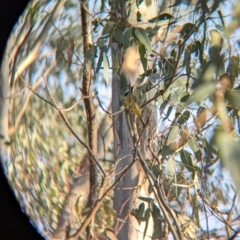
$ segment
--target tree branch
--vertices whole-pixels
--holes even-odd
[[[91,90],[92,78],[92,66],[93,50],[91,36],[91,32],[87,32],[90,30],[90,22],[89,22],[86,9],[88,8],[88,0],[80,0],[80,4],[81,18],[82,25],[83,47],[84,59],[83,72],[82,87],[81,91],[84,96],[91,96],[92,94]],[[95,156],[98,150],[98,131],[96,113],[92,98],[84,98],[84,102],[87,119],[88,135],[88,145],[92,151]],[[97,185],[96,176],[97,178],[96,169],[96,164],[90,160],[89,163],[90,164],[89,169],[90,191],[88,200],[87,207],[93,207],[97,195]],[[94,226],[94,222],[92,225]]]

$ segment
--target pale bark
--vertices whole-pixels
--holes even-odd
[[[145,197],[149,196],[148,187],[149,182],[144,180],[145,175],[143,169],[137,161],[128,171],[124,178],[116,185],[114,192],[114,208],[117,213],[117,221],[115,227],[115,232],[119,240],[136,239],[151,239],[153,228],[153,221],[150,217],[148,224],[148,228],[146,232],[146,236],[144,236],[144,230],[147,222],[142,222],[139,224],[136,218],[131,215],[132,208],[137,208],[140,202],[136,197],[140,195]],[[127,124],[125,111],[113,118],[114,136],[114,157],[116,165],[116,173],[129,166],[133,160],[133,156],[132,152],[134,149],[128,125]],[[121,68],[122,72],[132,86],[135,84],[138,76],[144,72],[143,69],[142,64],[137,61],[139,55],[135,46],[131,46],[124,54],[124,62]],[[155,132],[156,128],[156,112],[154,108],[151,117],[151,122],[145,131],[140,142],[140,147],[145,159],[150,159],[150,154],[147,145],[148,138],[151,139]],[[119,98],[120,80],[119,76],[115,75],[112,82],[112,97],[113,95],[112,105],[113,113],[117,112],[123,104],[123,101]],[[146,121],[149,111],[145,112],[143,118]],[[121,52],[118,50],[118,57],[120,63],[121,61]],[[117,53],[117,48],[113,42],[113,47]],[[139,133],[141,132],[142,128],[138,126]],[[141,126],[140,120],[137,125]],[[131,22],[131,18],[127,20]]]
[[[140,195],[145,197],[149,197],[148,188],[149,180],[144,179],[145,173],[137,160],[128,171],[124,177],[116,186],[114,190],[114,208],[117,214],[117,219],[115,227],[115,232],[117,235],[118,239],[151,239],[153,228],[153,221],[150,217],[148,224],[148,228],[146,232],[146,236],[144,236],[144,231],[146,224],[146,222],[139,223],[135,217],[131,215],[132,208],[137,208],[140,202],[137,198]],[[129,166],[133,160],[133,152],[134,148],[126,118],[126,112],[121,112],[121,113],[113,117],[114,139],[114,157],[116,166],[116,178],[118,177],[118,173]],[[151,116],[151,121],[145,130],[139,147],[144,155],[144,159],[150,159],[151,157],[147,147],[147,139],[153,136],[156,122],[156,113],[155,109]],[[112,103],[113,113],[117,112],[123,104],[123,101],[119,98],[119,94],[117,94],[120,88],[120,79],[118,75],[114,76],[112,84],[113,93],[112,94],[113,98]],[[147,120],[147,112],[144,116],[144,119]],[[139,128],[139,134],[143,128]],[[142,125],[139,121],[138,126]]]
[[[138,224],[135,218],[131,217],[130,221],[129,215],[131,211],[133,203],[136,197],[136,187],[138,184],[138,176],[139,172],[135,163],[128,171],[124,177],[116,186],[114,190],[114,208],[117,214],[117,221],[115,227],[115,231],[119,240],[136,239],[137,233],[137,229],[132,226]],[[114,141],[114,156],[116,167],[116,173],[121,172],[125,168],[129,166],[133,160],[131,151],[133,150],[132,140],[127,126],[126,117],[124,112],[120,113],[120,114],[113,117]],[[120,80],[118,74],[113,78],[112,85],[112,109],[113,113],[118,112],[123,103],[119,98],[118,92],[120,88],[119,84]],[[116,174],[116,178],[119,176]]]

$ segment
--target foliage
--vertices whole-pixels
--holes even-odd
[[[113,1],[104,1],[91,7],[91,26],[93,41],[87,59],[83,59],[82,33],[79,18],[79,5],[77,1],[69,0],[52,24],[46,38],[42,39],[39,55],[14,82],[9,107],[9,132],[11,139],[9,150],[10,159],[5,162],[10,181],[21,204],[37,226],[48,236],[56,228],[58,219],[64,200],[70,189],[70,184],[78,174],[77,169],[87,151],[73,136],[59,114],[60,108],[74,132],[87,142],[87,123],[80,89],[84,61],[92,60],[92,86],[95,93],[95,105],[100,123],[105,108],[110,99],[105,97],[102,91],[108,91],[112,77],[117,74],[121,75],[121,63],[116,52],[112,47],[112,43],[125,50],[134,44],[138,46],[141,61],[144,71],[140,78],[149,80],[139,88],[139,98],[133,102],[137,108],[137,112],[129,105],[130,99],[126,104],[138,117],[153,104],[157,111],[157,131],[149,142],[158,142],[152,159],[145,159],[151,175],[158,180],[167,203],[174,211],[184,237],[190,239],[225,236],[229,238],[239,233],[239,207],[236,187],[239,189],[239,145],[239,44],[238,39],[239,13],[236,9],[231,18],[223,11],[227,3],[223,1],[197,1],[193,6],[192,1],[178,1],[167,7],[159,1],[159,15],[148,21],[147,26],[143,24],[144,16],[140,11],[133,12],[131,1],[126,1],[126,17],[120,16],[114,11],[108,11]],[[20,38],[21,30],[25,33],[26,39],[16,52],[12,51],[14,61],[9,63],[13,72],[30,53],[32,46],[46,23],[56,1],[40,3],[36,1],[30,5],[20,20],[12,39]],[[139,223],[153,219],[153,239],[160,239],[169,235],[168,223],[156,197],[151,195],[157,187],[150,181],[148,186],[149,196],[139,196],[140,204],[131,211]],[[95,227],[99,235],[105,234],[107,228],[113,228],[115,213],[110,207],[113,203],[110,188],[96,216]],[[114,177],[113,151],[110,146],[101,157],[101,164],[106,175],[110,178]],[[119,94],[122,98],[128,87],[126,80],[122,75]],[[154,97],[148,98],[148,91],[155,89]],[[138,10],[146,1],[136,1]],[[127,21],[135,13],[136,22]],[[106,186],[115,182],[111,179]],[[150,58],[154,60],[149,68]]]

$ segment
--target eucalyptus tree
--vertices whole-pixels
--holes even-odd
[[[239,96],[238,92],[239,44],[237,36],[239,24],[239,3],[220,1],[161,1],[147,0],[125,1],[85,1],[63,0],[59,1],[33,1],[20,19],[9,41],[2,70],[3,84],[1,88],[1,127],[1,150],[7,144],[8,153],[4,153],[4,165],[19,202],[45,237],[55,239],[167,239],[171,236],[175,239],[208,239],[222,236],[233,240],[239,233],[239,201],[237,193],[239,187]]]

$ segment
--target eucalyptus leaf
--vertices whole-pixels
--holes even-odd
[[[167,169],[168,177],[170,181],[173,181],[174,177],[175,179],[175,174],[176,170],[175,169],[176,165],[175,161],[172,156],[170,156],[167,162]]]
[[[124,98],[125,96],[126,90],[129,89],[127,81],[123,74],[121,74],[120,77],[120,85],[119,94],[121,98]]]
[[[181,150],[180,154],[181,160],[183,163],[183,164],[189,171],[190,172],[194,173],[194,167],[193,165],[191,156],[189,152],[185,150]]]
[[[173,153],[174,153],[175,150],[170,147],[171,146],[165,145],[164,145],[160,153],[161,153],[162,157],[162,159],[165,159],[166,157],[167,156]]]
[[[138,198],[143,201],[150,203],[153,203],[154,201],[154,199],[153,198],[143,197],[139,196]]]
[[[152,214],[154,226],[154,230],[152,238],[155,239],[161,239],[164,235],[164,233],[162,227],[162,217],[159,209],[154,203],[153,205],[153,210]]]
[[[147,221],[148,221],[150,217],[151,209],[149,208],[147,208],[144,214],[144,220]]]
[[[170,106],[167,111],[167,113],[163,120],[165,121],[170,115],[172,111],[173,108],[174,107]]]
[[[194,153],[198,151],[199,149],[199,148],[195,141],[191,138],[188,139],[188,144]]]
[[[240,108],[240,96],[239,91],[237,91],[227,90],[226,95],[225,93],[225,97],[229,102],[229,104],[233,107]]]
[[[238,192],[240,192],[240,176],[239,172],[240,166],[239,155],[240,157],[240,143],[234,140],[230,134],[225,132],[222,130],[218,130],[215,135],[214,139],[219,149],[219,154],[223,163],[228,170],[229,170],[234,181],[238,189]]]
[[[215,92],[216,88],[216,87],[215,83],[211,82],[207,83],[203,83],[201,84],[196,88],[195,88],[193,93],[192,96],[193,97],[190,97],[187,103],[188,104],[190,104],[194,102],[200,102],[204,100],[210,96]]]
[[[137,14],[137,22],[141,22],[142,21],[141,18],[142,15],[141,14],[138,10],[136,16]]]
[[[102,48],[100,48],[100,54],[98,60],[96,69],[96,73],[98,73],[101,67],[103,60],[103,54],[106,50],[106,48],[104,47]]]
[[[146,56],[146,47],[145,49],[144,45],[140,45],[139,48],[139,50],[141,61],[142,64],[145,72],[147,71],[147,61],[148,63]]]
[[[134,28],[134,32],[139,41],[144,45],[148,53],[149,51],[149,54],[152,50],[151,43],[147,35],[145,30],[141,28]]]
[[[106,46],[106,44],[108,40],[107,38],[99,38],[97,42],[97,46],[100,48]]]
[[[156,178],[158,178],[160,174],[161,171],[159,165],[154,165],[152,168],[152,172]]]
[[[180,116],[177,122],[180,126],[181,125],[185,123],[189,118],[190,117],[190,113],[187,109],[187,111],[184,111]]]
[[[122,36],[123,41],[123,45],[124,49],[127,49],[130,45],[132,37],[132,28],[130,27],[131,28],[126,28],[123,33],[123,38]]]
[[[168,20],[174,17],[170,14],[166,13],[163,13],[159,15],[149,20],[147,20],[151,23],[156,23],[160,21]]]
[[[201,154],[201,150],[197,144],[195,139],[191,138],[188,139],[188,144],[193,152],[195,156],[197,159],[198,160],[200,160]]]
[[[113,32],[113,36],[116,41],[121,43],[125,42],[123,40],[123,33],[118,29],[117,29]]]
[[[104,36],[110,34],[113,28],[114,28],[115,22],[111,21],[108,21],[104,27],[102,34],[102,36]]]
[[[169,136],[168,134],[167,145],[168,145],[175,140],[176,140],[176,136],[179,134],[179,130],[180,131],[178,126],[173,126],[171,130],[170,131]]]
[[[144,211],[145,211],[145,204],[142,202],[139,206],[137,210],[137,218],[140,222],[142,220]]]
[[[103,63],[104,73],[105,81],[106,85],[108,85],[109,79],[109,74],[108,76],[109,72],[109,65],[107,56],[105,52],[103,52]]]

